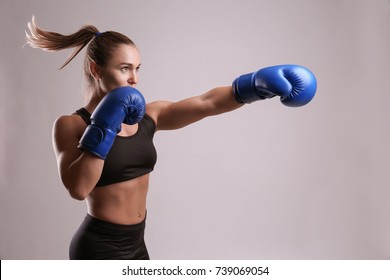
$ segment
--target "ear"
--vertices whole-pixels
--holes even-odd
[[[94,61],[90,61],[90,63],[89,67],[91,75],[93,76],[95,80],[99,80],[101,77],[101,72],[100,68]]]

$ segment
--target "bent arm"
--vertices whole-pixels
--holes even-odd
[[[233,95],[233,91],[231,86],[224,86],[215,88],[201,95],[185,99],[177,102],[159,101],[150,104],[149,114],[154,118],[157,124],[157,130],[169,130],[181,128],[198,121],[206,117],[220,114],[231,111],[244,105],[237,102]]]
[[[78,129],[73,122],[69,118],[71,117],[61,117],[55,121],[53,128],[53,145],[56,156],[59,174],[62,181],[72,197],[78,200],[84,200],[94,188],[100,177],[104,165],[104,161],[88,152],[84,152],[78,149],[79,135]]]

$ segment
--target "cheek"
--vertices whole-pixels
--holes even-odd
[[[124,75],[118,74],[114,75],[110,74],[112,75],[106,75],[102,81],[104,87],[106,91],[110,91],[116,88],[121,86],[125,86],[127,83],[125,77],[124,79]]]

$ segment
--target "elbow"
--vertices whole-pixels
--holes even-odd
[[[75,190],[68,189],[68,191],[71,197],[72,198],[79,201],[83,201],[87,198],[88,194],[78,191],[73,191]]]
[[[85,200],[90,194],[96,185],[97,181],[93,177],[84,175],[84,172],[71,172],[67,170],[60,172],[60,178],[62,183],[67,190],[69,194],[73,199],[81,201]]]
[[[87,189],[82,187],[82,186],[66,184],[64,182],[64,185],[68,191],[69,194],[73,199],[81,201],[85,200],[89,194],[89,190],[88,192]]]

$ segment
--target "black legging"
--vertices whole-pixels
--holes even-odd
[[[123,260],[148,260],[149,258],[148,252],[144,240],[145,220],[138,224],[132,225],[123,225],[115,224],[100,220],[87,214],[82,223],[74,235],[71,242],[69,250],[69,258],[72,260],[96,260],[100,259]]]

